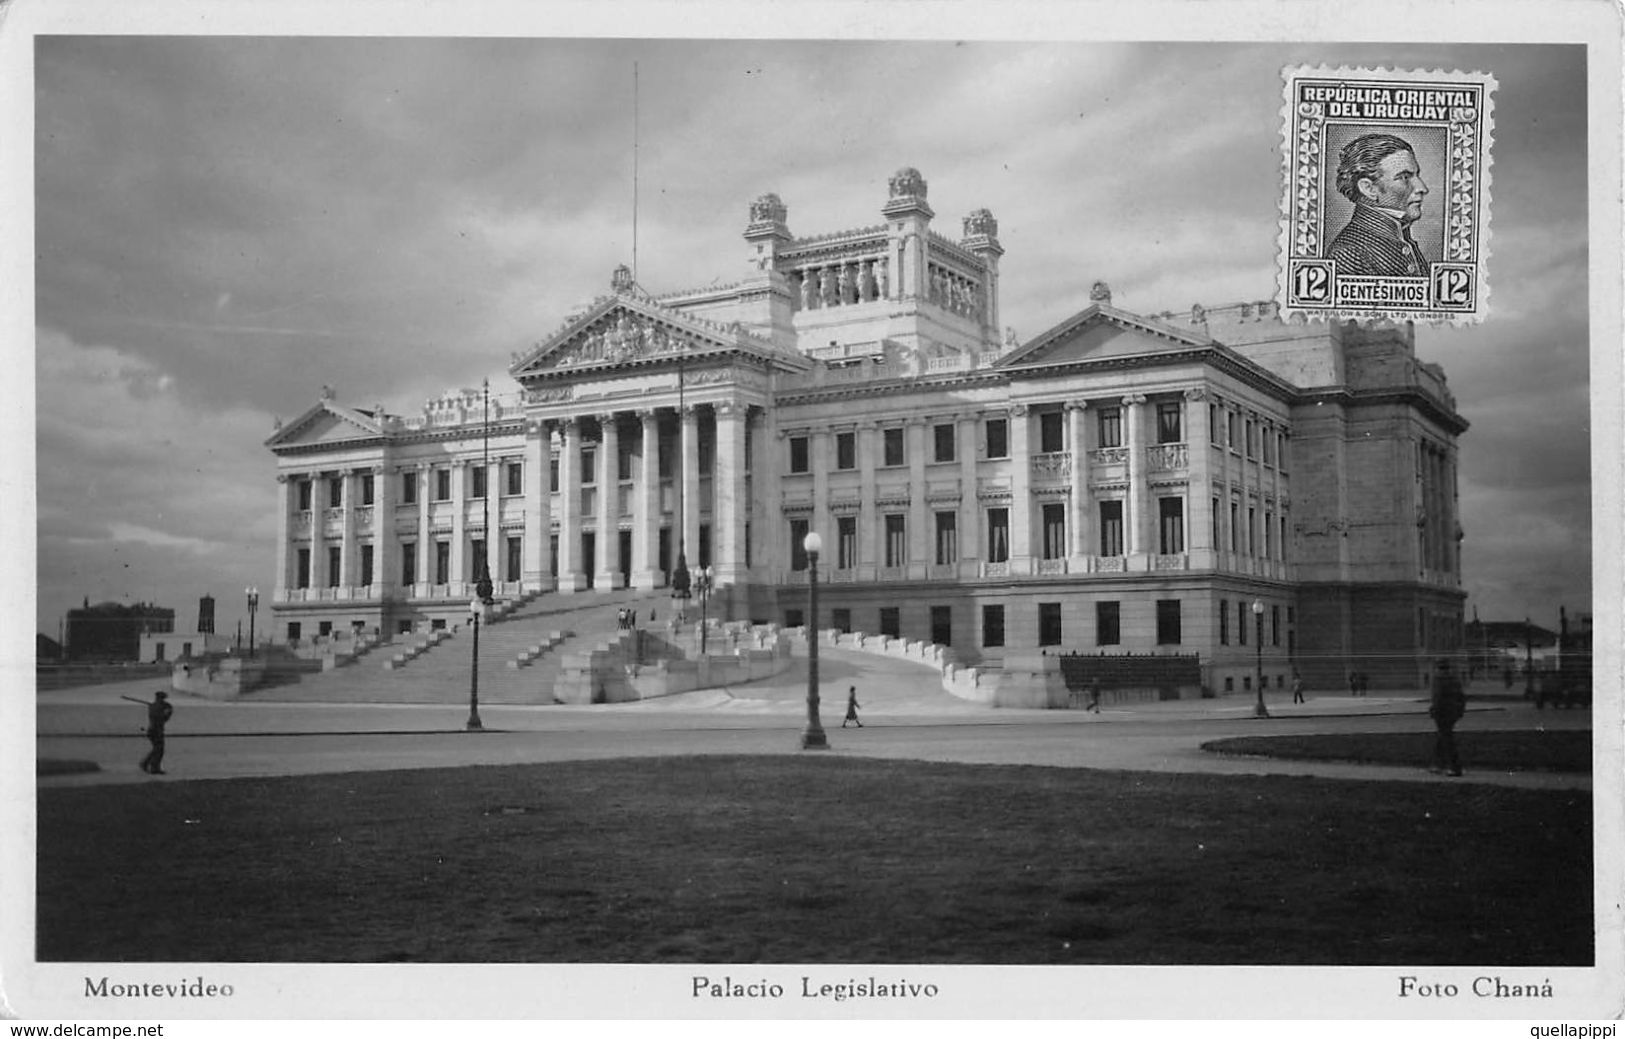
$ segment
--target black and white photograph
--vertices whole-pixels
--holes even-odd
[[[211,5],[173,0],[147,8],[0,1],[0,315],[13,364],[9,600],[34,623],[5,640],[0,997],[24,1021],[525,1018],[1611,1021],[1625,998],[1621,914],[1619,14],[1610,3],[1379,6],[1399,21],[1328,4],[1039,4]]]

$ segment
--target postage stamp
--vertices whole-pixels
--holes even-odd
[[[1298,66],[1284,69],[1283,144],[1284,177],[1277,296],[1283,314],[1338,320],[1404,320],[1467,325],[1484,319],[1489,301],[1488,263],[1494,77],[1486,73]]]

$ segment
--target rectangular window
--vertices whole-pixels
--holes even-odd
[[[415,542],[403,542],[400,547],[401,553],[401,582],[403,586],[409,587],[415,584],[417,580],[416,569],[417,555]]]
[[[785,609],[785,627],[790,628],[800,628],[805,622],[805,615],[802,609],[795,608]]]
[[[901,634],[900,621],[900,609],[896,607],[882,607],[879,611],[879,622],[880,634],[899,638]]]
[[[657,471],[660,479],[669,479],[673,476],[674,458],[678,446],[676,438],[670,437],[663,437],[658,440],[657,459]]]
[[[955,426],[951,423],[935,424],[933,428],[934,452],[934,460],[939,463],[946,462],[951,462],[955,460]]]
[[[413,504],[417,503],[418,487],[418,475],[414,470],[402,473],[401,491],[402,503],[407,504]]]
[[[987,457],[991,459],[1007,458],[1009,453],[1008,448],[1008,419],[986,419],[985,428]]]
[[[549,493],[560,491],[560,470],[558,457],[549,457]]]
[[[792,571],[805,571],[808,567],[808,560],[804,545],[804,540],[808,532],[809,521],[805,519],[790,519],[789,524],[791,567]]]
[[[1275,438],[1273,434],[1266,425],[1263,431],[1262,440],[1262,459],[1265,465],[1274,465],[1274,453]]]
[[[1253,460],[1257,455],[1257,424],[1249,418],[1244,424],[1245,436],[1245,457]]]
[[[1285,433],[1276,433],[1277,445],[1277,465],[1280,470],[1284,472],[1288,469],[1287,438]]]
[[[957,514],[952,511],[937,511],[935,515],[935,561],[937,565],[947,565],[958,561],[957,542]]]
[[[1211,500],[1211,546],[1216,549],[1222,548],[1220,499],[1214,496]]]
[[[1184,517],[1183,498],[1174,497],[1163,497],[1158,499],[1160,553],[1164,555],[1176,555],[1185,552],[1183,523]]]
[[[466,581],[476,581],[481,576],[482,564],[488,566],[488,561],[486,557],[486,541],[481,538],[474,538],[469,540],[469,548]]]
[[[373,544],[362,544],[361,549],[361,570],[360,585],[365,586],[370,586],[374,583],[373,578],[374,548]]]
[[[1257,531],[1256,508],[1250,506],[1247,510],[1247,551],[1249,555],[1256,555],[1257,541]]]
[[[1219,408],[1217,404],[1209,404],[1209,442],[1215,445],[1219,444]]]
[[[1270,609],[1271,617],[1272,645],[1279,646],[1281,640],[1280,609],[1279,605],[1272,605]]]
[[[1120,645],[1120,603],[1116,601],[1096,601],[1096,643],[1101,646]]]
[[[804,436],[793,436],[789,438],[789,472],[794,473],[805,473],[809,471],[809,437]]]
[[[1123,502],[1118,500],[1099,502],[1100,555],[1105,557],[1122,556],[1124,552]]]
[[[851,470],[856,468],[855,432],[839,432],[835,435],[836,449],[836,468],[840,470]]]
[[[450,542],[438,539],[435,543],[435,584],[443,585],[449,583]]]
[[[1225,413],[1225,446],[1233,452],[1239,452],[1239,443],[1237,438],[1236,427],[1237,416],[1235,412],[1227,409]]]
[[[904,437],[904,429],[900,428],[890,428],[883,430],[883,465],[888,466],[900,466],[905,464]]]
[[[343,505],[344,477],[333,477],[328,480],[329,497],[328,506],[337,509]]]
[[[374,476],[370,473],[362,475],[361,479],[362,501],[362,505],[373,505],[375,496],[374,483]]]
[[[991,563],[1000,563],[1007,562],[1009,558],[1009,542],[1008,509],[1004,507],[995,507],[986,510],[988,536],[987,561]]]
[[[311,579],[311,550],[307,548],[300,548],[298,552],[296,571],[296,587],[303,589],[310,587]]]
[[[1248,604],[1244,601],[1238,600],[1236,604],[1237,614],[1237,644],[1244,646],[1248,644]]]
[[[618,442],[617,457],[617,481],[633,480],[633,456],[632,446],[629,441]]]
[[[837,517],[837,569],[848,570],[855,568],[857,555],[857,519],[852,516]]]
[[[884,517],[885,533],[885,567],[897,567],[905,565],[907,558],[906,516],[902,514],[889,514]]]
[[[1058,410],[1039,413],[1040,451],[1044,453],[1052,453],[1064,451],[1064,414]]]
[[[1278,517],[1279,535],[1279,558],[1285,560],[1286,549],[1288,544],[1287,539],[1287,522],[1284,514]]]
[[[1238,503],[1232,502],[1229,508],[1230,532],[1230,552],[1239,552],[1239,530],[1238,513],[1239,507]]]
[[[1062,629],[1061,606],[1060,602],[1040,602],[1038,606],[1038,620],[1039,636],[1038,641],[1040,646],[1053,646],[1060,645],[1062,641]]]
[[[934,605],[930,609],[931,641],[936,644],[947,646],[952,644],[952,632],[951,607]]]
[[[597,453],[595,447],[582,447],[579,452],[580,484],[584,486],[590,486],[596,483],[596,469]]]
[[[523,477],[524,467],[522,462],[510,462],[505,465],[506,495],[519,495],[523,493]]]
[[[1273,547],[1275,522],[1273,510],[1266,510],[1264,518],[1263,530],[1264,558],[1274,558]]]
[[[696,451],[698,471],[702,474],[709,475],[713,473],[715,441],[708,430],[700,430],[697,438]],[[630,478],[629,474],[626,478]]]
[[[1117,407],[1109,407],[1100,409],[1098,416],[1099,448],[1122,447],[1122,416],[1121,409]]]
[[[451,474],[449,469],[437,467],[434,471],[435,489],[434,501],[448,501],[451,497]]]
[[[1067,554],[1066,545],[1066,526],[1065,519],[1066,505],[1062,503],[1045,503],[1042,507],[1042,558],[1051,560],[1064,558]]]
[[[310,511],[312,507],[312,481],[308,480],[297,481],[297,492],[298,510],[303,511]]]
[[[488,469],[484,464],[470,466],[471,482],[470,498],[476,500],[487,498],[488,488]]]
[[[844,634],[851,632],[851,610],[847,608],[836,608],[832,611],[832,626],[838,631]]]
[[[1219,603],[1218,617],[1219,621],[1219,645],[1229,645],[1229,601],[1221,599]]]
[[[327,552],[327,587],[340,587],[342,576],[342,555],[340,546],[329,546]]]
[[[1159,645],[1177,645],[1181,643],[1181,601],[1176,600],[1156,600],[1157,641]]]
[[[1181,404],[1177,402],[1162,402],[1157,404],[1157,431],[1158,443],[1177,443],[1183,440],[1181,420]]]
[[[982,646],[989,648],[996,648],[1003,647],[1005,643],[1004,620],[1004,606],[995,604],[982,606]]]
[[[522,537],[511,536],[506,538],[506,553],[505,580],[509,582],[517,582],[521,580],[523,559],[522,542]]]

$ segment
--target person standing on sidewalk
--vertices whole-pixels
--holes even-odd
[[[147,704],[148,716],[146,734],[151,746],[149,753],[142,759],[140,766],[143,771],[152,774],[165,774],[161,767],[165,748],[165,728],[173,712],[173,707],[168,703],[167,692],[160,690],[155,693],[155,699]]]
[[[1454,727],[1465,712],[1465,694],[1460,681],[1454,674],[1449,660],[1439,662],[1433,682],[1429,712],[1436,726],[1436,735],[1433,772],[1447,771],[1450,776],[1462,776],[1462,771],[1454,738]]]
[[[1091,679],[1088,689],[1089,699],[1085,710],[1100,714],[1101,686],[1098,676]]]
[[[1292,689],[1293,695],[1293,703],[1305,703],[1304,688],[1304,683],[1300,675],[1295,671]]]
[[[856,699],[855,686],[850,686],[845,716],[842,723],[842,729],[846,728],[849,722],[856,723],[858,727],[863,727],[858,715],[859,704]]]

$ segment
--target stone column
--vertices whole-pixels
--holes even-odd
[[[341,486],[341,540],[339,594],[346,598],[355,598],[355,587],[357,583],[357,544],[355,514],[357,505],[355,491],[357,483],[355,469],[345,469],[340,471],[339,477]]]
[[[860,509],[857,522],[859,580],[874,580],[880,556],[876,548],[882,535],[876,502],[875,458],[879,450],[877,440],[879,427],[877,422],[871,419],[857,423],[855,445],[860,471]]]
[[[680,519],[687,564],[691,573],[698,568],[699,528],[699,509],[698,408],[688,404],[680,418],[681,436],[681,478],[683,482],[683,515]]]
[[[982,541],[980,535],[977,470],[978,454],[978,429],[981,413],[972,412],[955,416],[957,427],[956,439],[960,470],[960,493],[957,536],[959,565],[958,572],[961,577],[977,577]]]
[[[326,488],[321,485],[325,482],[321,472],[307,474],[312,482],[311,490],[310,587],[318,597],[326,586],[327,548],[325,541]]]
[[[1219,547],[1212,544],[1213,518],[1212,514],[1211,469],[1208,394],[1204,388],[1197,387],[1185,390],[1184,438],[1187,445],[1187,487],[1186,546],[1193,568],[1206,568],[1212,565],[1212,552]]]
[[[1128,487],[1125,496],[1125,531],[1127,540],[1126,551],[1129,556],[1143,555],[1146,551],[1146,528],[1149,510],[1144,437],[1143,431],[1145,395],[1132,394],[1123,397],[1125,433],[1128,457],[1127,471]]]
[[[1030,486],[1031,466],[1029,405],[1016,403],[1009,410],[1010,444],[1011,450],[1010,469],[1011,479],[1009,572],[1011,576],[1025,576],[1031,574],[1031,535],[1032,531]]]
[[[1086,441],[1086,404],[1081,401],[1071,401],[1064,406],[1067,417],[1070,465],[1068,538],[1069,572],[1083,572],[1086,558],[1092,554],[1089,549],[1090,515],[1092,507],[1088,491],[1090,465]]]
[[[652,590],[659,585],[658,537],[660,514],[659,498],[660,484],[658,463],[659,453],[659,414],[650,408],[636,412],[641,426],[641,449],[634,503],[634,527],[632,573],[633,586],[640,590]]]
[[[378,465],[370,470],[374,485],[373,524],[373,582],[381,596],[390,594],[399,582],[399,542],[395,532],[396,485],[392,466]]]
[[[471,580],[467,569],[469,532],[466,516],[471,466],[468,459],[458,459],[453,462],[451,483],[452,495],[452,517],[453,525],[450,552],[448,580],[448,591],[451,595],[468,597],[463,593],[472,594]]]
[[[526,471],[524,488],[525,508],[522,574],[524,591],[546,591],[550,584],[548,549],[551,521],[550,481],[551,441],[550,425],[544,421],[528,422],[524,466]]]
[[[914,416],[907,420],[905,426],[905,450],[909,469],[908,554],[906,574],[912,578],[923,578],[935,557],[931,550],[932,537],[930,512],[927,499],[926,468],[925,417]]]
[[[561,512],[560,526],[558,587],[561,591],[573,593],[585,587],[585,576],[582,570],[581,547],[581,488],[580,475],[581,434],[579,420],[573,416],[564,420],[560,462]]]
[[[716,406],[716,468],[713,479],[714,500],[713,521],[716,580],[719,586],[740,583],[746,576],[744,541],[746,506],[746,479],[743,469],[748,405],[728,400]]]
[[[429,485],[429,477],[432,473],[432,467],[427,463],[418,463],[413,467],[414,477],[417,483],[418,518],[416,552],[417,558],[415,590],[427,595],[434,576],[432,570],[432,530],[430,504],[432,489]]]
[[[279,510],[277,525],[277,582],[271,602],[284,601],[287,597],[286,593],[293,585],[292,565],[291,561],[293,557],[291,527],[292,497],[290,477],[285,473],[277,473]]]
[[[619,434],[616,416],[613,412],[599,415],[600,431],[600,443],[597,460],[598,502],[596,533],[596,573],[594,583],[597,590],[607,592],[617,588],[621,578],[619,559],[618,521],[619,513]]]

